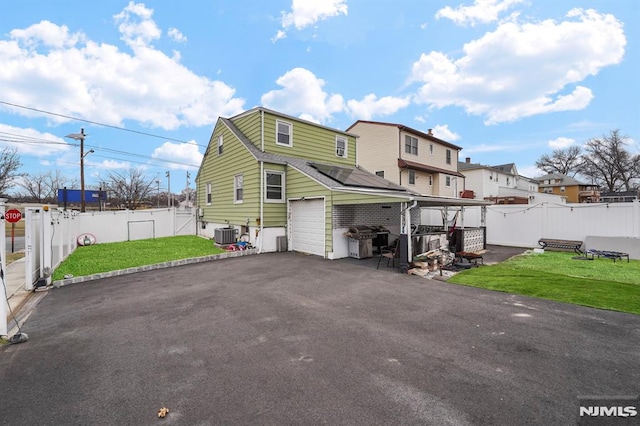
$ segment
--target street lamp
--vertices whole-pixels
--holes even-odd
[[[85,192],[84,181],[84,156],[85,158],[84,149],[84,141],[86,136],[82,127],[80,133],[71,133],[65,137],[80,141],[80,172],[81,194],[81,212],[85,212],[86,210]],[[87,154],[93,152],[91,149]]]

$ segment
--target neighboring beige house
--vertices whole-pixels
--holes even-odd
[[[359,120],[346,130],[357,135],[357,164],[368,171],[419,194],[452,197],[458,197],[463,188],[463,175],[458,172],[458,159],[460,147],[435,137],[430,129],[427,133],[399,124]]]

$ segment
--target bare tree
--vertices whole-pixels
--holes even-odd
[[[632,190],[640,178],[640,154],[632,155],[628,150],[628,136],[622,136],[618,130],[613,130],[607,135],[603,135],[599,138],[592,138],[585,145],[585,152],[583,156],[584,170],[582,174],[609,191]]]
[[[567,175],[572,177],[578,174],[582,171],[583,163],[581,152],[581,148],[577,146],[571,146],[564,149],[556,149],[550,154],[544,154],[535,163],[536,167],[548,173],[557,173]]]
[[[66,187],[71,188],[77,185],[77,181],[66,177],[58,170],[54,171],[42,172],[29,175],[29,174],[22,175],[22,180],[16,184],[25,189],[26,193],[17,195],[22,199],[32,202],[43,202],[54,203],[57,199],[57,190]]]
[[[133,168],[122,172],[111,172],[103,183],[103,189],[108,191],[112,202],[122,206],[127,209],[134,210],[142,205],[144,201],[148,200],[154,189],[155,179],[146,177],[140,169]]]
[[[5,146],[0,153],[0,195],[6,197],[8,189],[12,187],[16,178],[23,175],[17,171],[22,165],[19,156],[17,153],[17,149],[11,149]]]

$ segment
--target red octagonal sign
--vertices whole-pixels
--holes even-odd
[[[10,223],[15,223],[20,221],[22,217],[22,215],[20,211],[16,209],[9,209],[11,210],[6,211],[5,216],[6,221]]]

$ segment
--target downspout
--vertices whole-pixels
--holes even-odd
[[[264,235],[263,231],[264,223],[264,162],[260,160],[260,177],[259,181],[260,186],[259,195],[260,193],[259,212],[259,222],[258,227],[259,237],[258,254],[262,253],[263,249],[263,245]],[[265,111],[261,110],[261,151],[264,152],[264,112]]]
[[[401,154],[402,153],[401,148],[401,133],[399,129],[398,134],[398,159],[402,159]],[[402,186],[402,170],[403,169],[399,168],[399,185]]]
[[[407,250],[408,262],[413,262],[412,246],[411,223],[411,210],[418,205],[418,201],[413,199],[414,198],[410,196],[409,201],[413,201],[412,205],[406,208],[403,213],[404,213],[405,231],[407,235]]]

